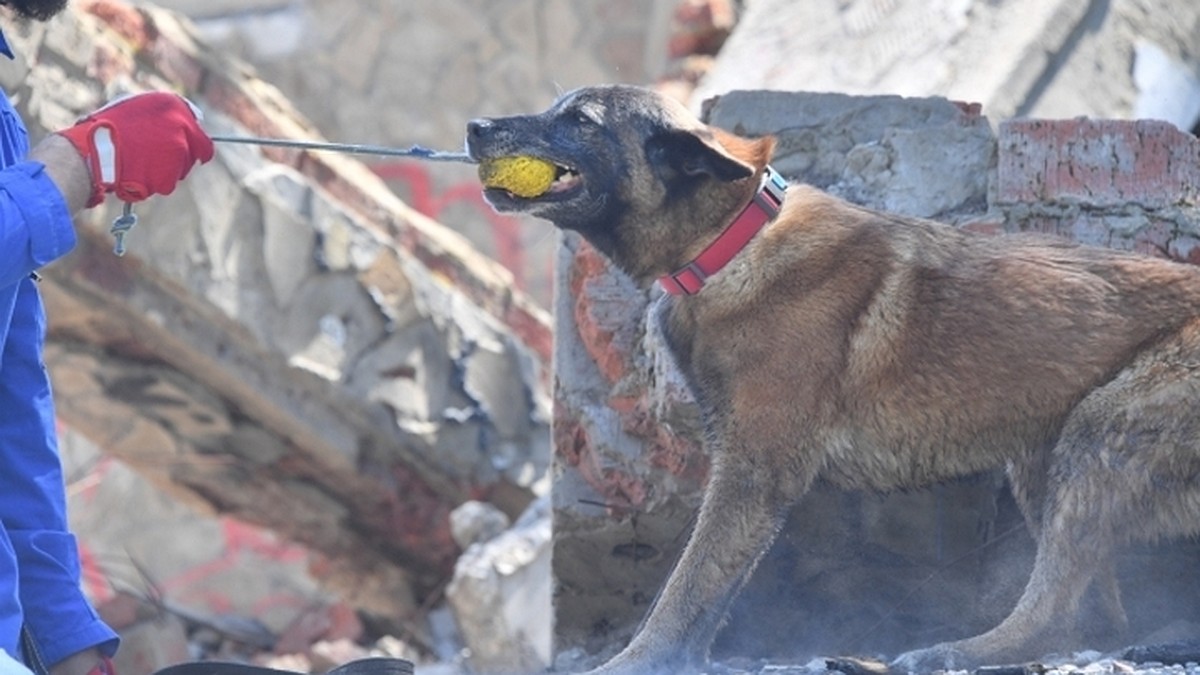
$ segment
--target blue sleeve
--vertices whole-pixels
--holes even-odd
[[[81,590],[77,544],[67,524],[64,480],[57,445],[54,409],[48,375],[43,364],[45,315],[32,272],[67,253],[76,244],[75,230],[63,196],[39,162],[19,162],[0,171],[0,305],[0,393],[0,511],[0,519],[18,564],[17,587],[25,622],[45,663],[53,664],[82,649],[99,646],[111,655],[118,643],[115,633],[100,620]]]
[[[76,237],[71,215],[61,192],[46,173],[44,164],[26,161],[15,164],[0,171],[0,288],[8,287],[71,250],[75,245]]]
[[[54,410],[49,379],[41,357],[45,333],[45,316],[35,282],[27,277],[18,281],[9,332],[0,357],[0,449],[5,470],[0,471],[0,519],[9,537],[18,562],[19,594],[27,625],[45,662],[52,664],[80,650],[98,645],[111,655],[118,645],[115,633],[100,620],[81,590],[81,574],[76,541],[68,530],[64,479],[57,445]]]

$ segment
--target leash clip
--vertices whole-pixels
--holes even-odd
[[[137,216],[133,211],[133,204],[130,202],[125,202],[122,214],[115,219],[110,229],[110,233],[114,236],[115,240],[113,252],[116,256],[120,257],[124,255],[126,251],[125,238],[131,229],[136,225],[138,220]]]

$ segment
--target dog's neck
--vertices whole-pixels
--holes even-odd
[[[710,244],[690,262],[671,274],[660,276],[659,283],[669,295],[693,295],[699,292],[708,278],[720,270],[737,255],[766,224],[773,220],[780,210],[787,186],[786,181],[769,165],[764,168],[759,189],[730,225]]]

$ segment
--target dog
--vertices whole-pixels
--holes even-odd
[[[658,313],[661,330],[698,403],[713,467],[691,537],[638,632],[598,673],[671,673],[699,669],[732,601],[772,542],[789,509],[818,478],[844,488],[884,491],[913,488],[1002,466],[1038,548],[1030,578],[1014,609],[1000,624],[982,634],[900,655],[892,669],[919,672],[1024,658],[1057,624],[1072,617],[1084,592],[1094,583],[1114,624],[1125,620],[1112,566],[1113,549],[1132,541],[1196,534],[1200,522],[1200,268],[1131,253],[1082,246],[1039,235],[973,235],[947,225],[859,208],[806,185],[787,185],[769,166],[774,139],[740,137],[701,123],[685,107],[650,90],[631,86],[597,86],[569,91],[543,113],[473,120],[467,125],[467,152],[477,161],[527,154],[554,163],[557,176],[545,194],[525,199],[498,188],[485,188],[485,197],[498,212],[531,214],[579,234],[643,287],[658,280],[666,290]]]

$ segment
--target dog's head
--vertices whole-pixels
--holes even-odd
[[[702,124],[680,104],[650,90],[631,86],[586,87],[565,94],[542,114],[473,120],[467,131],[467,151],[477,162],[524,155],[546,160],[556,166],[556,177],[547,192],[535,197],[521,197],[498,187],[485,189],[485,196],[497,211],[533,214],[562,228],[577,231],[636,280],[645,283],[686,263],[728,224],[758,188],[759,177],[774,147],[773,139],[744,139]]]

